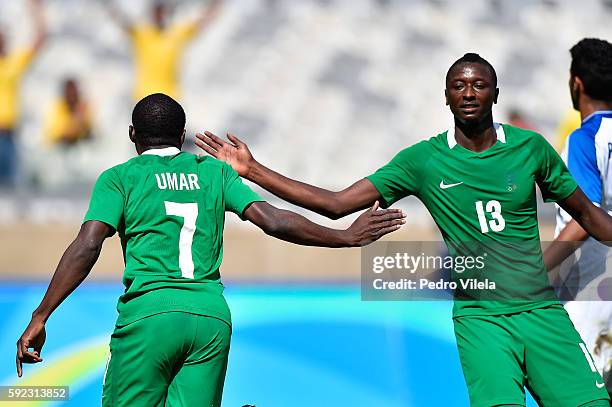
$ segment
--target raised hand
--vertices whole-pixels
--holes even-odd
[[[197,133],[195,144],[212,156],[227,163],[242,177],[248,178],[249,172],[255,163],[256,163],[247,145],[232,134],[227,133],[228,143],[209,131],[205,131],[204,134]]]
[[[16,367],[18,376],[22,377],[22,363],[38,363],[44,360],[40,357],[46,338],[45,324],[42,320],[33,318],[17,343]],[[33,347],[33,352],[28,349]]]
[[[406,213],[399,209],[391,209],[379,210],[379,203],[377,200],[372,207],[360,215],[347,230],[351,235],[354,240],[354,246],[365,246],[379,239],[385,235],[399,229],[405,222]]]

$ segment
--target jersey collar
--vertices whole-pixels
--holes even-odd
[[[498,141],[502,143],[506,143],[506,138],[505,133],[503,127],[500,123],[494,123],[493,125],[495,129]],[[453,125],[447,132],[447,141],[450,150],[457,144],[455,137],[455,128]]]
[[[594,112],[581,121],[584,123],[591,119],[593,117],[597,115],[612,114],[612,110],[601,110],[603,111],[598,111]]]
[[[179,149],[175,147],[168,147],[164,148],[150,149],[143,152],[142,155],[147,155],[168,156],[172,156],[177,154],[181,152],[180,151]]]

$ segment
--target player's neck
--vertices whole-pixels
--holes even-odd
[[[171,147],[180,148],[175,145],[165,145],[147,146],[137,145],[136,148],[138,155],[142,154],[146,151],[154,149],[162,149]]]
[[[580,109],[581,121],[598,111],[608,111],[612,110],[612,103],[601,101],[596,100],[589,98],[583,98],[580,102]]]
[[[496,143],[497,137],[495,129],[493,125],[492,116],[489,116],[487,119],[476,123],[462,123],[455,119],[455,137],[458,144],[467,149],[477,152],[481,152],[486,150]]]

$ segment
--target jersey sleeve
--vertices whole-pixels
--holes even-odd
[[[536,181],[540,188],[543,198],[545,202],[557,202],[568,197],[577,189],[578,185],[572,176],[561,158],[550,144],[539,133],[532,136],[537,139],[536,149],[539,151],[534,151],[534,155],[538,158],[538,167],[536,171]]]
[[[413,146],[406,148],[399,153],[387,164],[379,169],[373,174],[367,177],[373,184],[378,191],[385,202],[384,207],[388,207],[397,201],[409,195],[418,195],[422,178],[421,174],[425,163],[424,159],[429,156],[428,152],[424,151],[424,141]]]
[[[567,165],[570,172],[580,187],[591,201],[597,205],[601,205],[602,195],[602,190],[601,175],[597,163],[596,147],[593,139],[586,134],[576,131],[569,136],[567,144]]]
[[[112,226],[116,231],[122,219],[124,212],[125,198],[119,176],[115,169],[111,168],[101,174],[94,186],[89,207],[83,222],[94,220],[103,222]]]
[[[244,184],[239,176],[233,168],[227,164],[223,163],[224,169],[224,188],[225,210],[235,213],[244,221],[243,212],[248,206],[254,202],[263,202],[264,200],[248,186]]]

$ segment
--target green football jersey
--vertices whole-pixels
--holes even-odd
[[[210,157],[200,157],[172,148],[150,150],[124,163],[111,168],[102,173],[94,187],[89,208],[84,221],[97,220],[108,224],[118,231],[122,243],[125,265],[124,278],[125,291],[118,301],[118,327],[142,318],[162,312],[180,311],[215,317],[231,324],[230,313],[224,298],[219,269],[222,261],[225,212],[230,211],[241,216],[250,203],[263,200],[241,181],[237,173],[227,164]]]
[[[473,279],[487,283],[488,289],[459,288],[455,293],[454,316],[507,314],[547,306],[557,301],[545,270],[540,246],[535,185],[538,185],[546,202],[558,201],[566,198],[576,190],[577,185],[559,156],[545,139],[537,133],[508,125],[495,124],[497,142],[486,151],[474,152],[459,145],[454,138],[454,128],[403,150],[386,165],[368,177],[380,193],[387,206],[408,195],[414,195],[421,200],[431,214],[452,254],[477,253],[486,257],[484,269],[467,271],[462,274],[452,271],[453,281]]]

